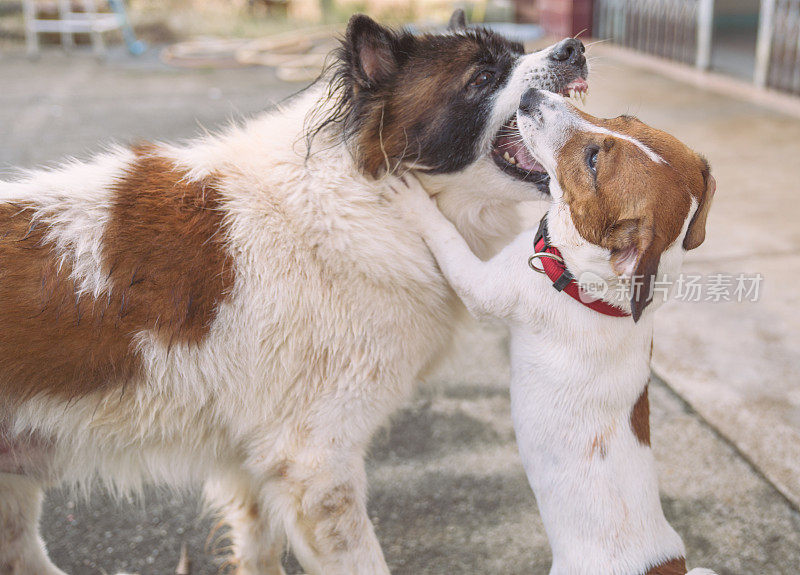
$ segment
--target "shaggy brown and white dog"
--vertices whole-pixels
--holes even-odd
[[[308,573],[381,575],[389,572],[366,512],[364,452],[372,434],[410,394],[420,373],[434,362],[448,341],[458,304],[419,235],[395,215],[383,174],[414,167],[474,249],[487,254],[493,241],[515,231],[514,203],[547,188],[547,176],[523,148],[512,122],[522,94],[531,86],[559,92],[585,90],[586,64],[581,43],[573,38],[526,56],[521,46],[485,30],[467,29],[457,14],[450,32],[433,36],[391,32],[363,15],[352,18],[336,63],[327,79],[282,108],[221,134],[180,146],[160,144],[114,149],[85,163],[75,162],[0,184],[0,573],[35,575],[61,574],[47,557],[36,528],[44,487],[58,483],[82,484],[96,479],[134,492],[147,482],[187,485],[200,481],[232,527],[240,575],[284,573],[279,562],[286,537]]]

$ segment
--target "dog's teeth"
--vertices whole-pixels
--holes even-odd
[[[516,163],[516,159],[507,152],[505,152],[503,158],[510,164],[515,165]]]

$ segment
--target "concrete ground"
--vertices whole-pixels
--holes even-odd
[[[596,61],[588,110],[605,115],[631,113],[672,132],[709,156],[719,185],[708,241],[689,261],[700,271],[763,271],[772,286],[759,304],[671,304],[662,311],[657,334],[656,366],[670,385],[656,381],[651,392],[653,439],[666,515],[686,540],[690,564],[715,568],[720,575],[800,573],[800,516],[785,485],[798,480],[783,452],[794,444],[798,340],[790,280],[797,277],[798,207],[798,121],[633,67],[609,55]],[[482,326],[460,333],[460,352],[436,378],[420,386],[419,396],[375,439],[369,464],[371,514],[393,574],[428,574],[545,573],[549,563],[548,545],[516,452],[508,405],[507,334],[496,326]],[[0,177],[11,176],[10,166],[32,167],[71,155],[84,157],[104,142],[185,138],[264,108],[300,87],[279,82],[269,69],[182,71],[163,68],[151,55],[137,62],[117,53],[104,65],[87,58],[48,53],[34,65],[14,52],[0,59]],[[197,574],[219,573],[225,543],[209,537],[214,521],[202,515],[196,496],[154,491],[135,504],[113,502],[98,489],[88,502],[59,490],[48,497],[41,527],[54,560],[70,574],[91,575],[121,571],[163,575],[173,571],[182,541],[188,543]],[[300,572],[291,557],[286,557],[289,574]],[[778,441],[770,434],[788,429],[786,441]],[[767,395],[773,398],[770,409],[759,409]],[[784,476],[770,470],[789,466]],[[742,418],[752,424],[737,430]]]

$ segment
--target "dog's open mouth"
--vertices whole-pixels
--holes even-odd
[[[521,180],[536,183],[543,177],[547,177],[545,169],[538,161],[534,159],[524,142],[518,128],[516,115],[501,128],[496,137],[492,149],[492,156],[496,164],[505,172]]]
[[[549,176],[544,168],[531,154],[524,142],[518,128],[516,114],[500,128],[493,143],[491,154],[494,161],[502,171],[520,180],[532,183],[543,193],[549,193]],[[565,85],[560,94],[566,97],[583,101],[588,88],[588,83],[584,78],[578,77]]]

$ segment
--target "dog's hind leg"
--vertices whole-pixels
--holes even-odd
[[[20,475],[0,473],[0,575],[66,575],[53,565],[47,556],[44,544],[38,532],[38,526],[43,498],[42,486],[36,480]]]
[[[206,484],[204,490],[206,498],[211,505],[222,512],[224,521],[231,529],[230,538],[234,558],[232,562],[236,565],[236,575],[285,575],[281,562],[286,540],[284,527],[271,522],[258,503],[257,494],[252,491],[252,483],[242,474],[232,474],[210,480]]]
[[[284,464],[265,486],[262,499],[265,506],[270,506],[274,514],[280,514],[284,519],[292,549],[307,573],[315,575],[389,575],[389,570],[366,510],[366,478],[362,453],[307,448],[295,455],[292,462]],[[281,477],[276,482],[275,475]]]

